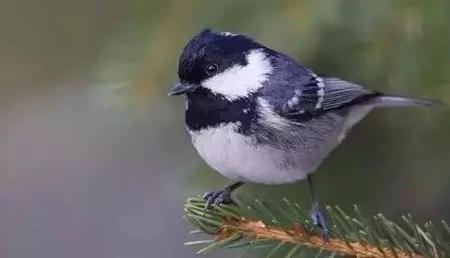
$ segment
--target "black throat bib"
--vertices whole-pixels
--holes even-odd
[[[212,127],[216,127],[221,124],[232,123],[237,123],[239,132],[245,134],[249,131],[252,120],[256,118],[256,107],[254,95],[245,98],[241,98],[234,100],[229,100],[220,94],[214,94],[209,90],[201,87],[194,92],[187,93],[187,105],[185,121],[189,130],[196,131]]]

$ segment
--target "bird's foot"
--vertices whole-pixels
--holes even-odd
[[[328,231],[329,231],[325,215],[323,213],[318,203],[317,202],[313,202],[312,207],[310,213],[310,215],[312,219],[313,224],[321,229],[322,236],[324,240],[324,241],[328,242]]]
[[[206,202],[205,208],[209,208],[213,205],[230,204],[235,204],[233,200],[231,198],[231,193],[230,191],[225,189],[225,190],[206,192],[203,196],[203,198]]]

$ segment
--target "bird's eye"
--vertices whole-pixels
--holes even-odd
[[[208,65],[206,68],[206,73],[209,75],[213,75],[217,72],[218,68],[217,64],[211,64],[213,65]]]

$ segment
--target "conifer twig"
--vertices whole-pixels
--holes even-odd
[[[328,242],[324,241],[304,212],[300,210],[299,205],[286,199],[280,204],[258,200],[241,203],[239,207],[224,205],[206,209],[204,201],[200,198],[189,198],[185,206],[185,218],[203,232],[214,235],[213,239],[190,242],[186,245],[208,245],[197,252],[200,254],[227,248],[239,248],[247,246],[270,249],[267,251],[268,257],[276,257],[280,250],[289,248],[285,257],[295,257],[306,249],[320,253],[321,257],[334,254],[358,257],[396,257],[400,258],[413,257],[448,257],[450,253],[450,234],[447,230],[447,224],[444,220],[439,229],[429,221],[423,227],[415,223],[411,216],[403,216],[408,228],[404,229],[380,214],[375,215],[373,220],[367,219],[355,205],[354,210],[356,217],[349,215],[337,206],[327,206],[328,216],[330,220],[330,238]]]

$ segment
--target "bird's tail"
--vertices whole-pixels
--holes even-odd
[[[420,98],[409,97],[397,96],[387,95],[384,95],[377,97],[375,101],[375,106],[378,107],[427,107],[440,106],[441,104],[440,102],[432,100]]]

